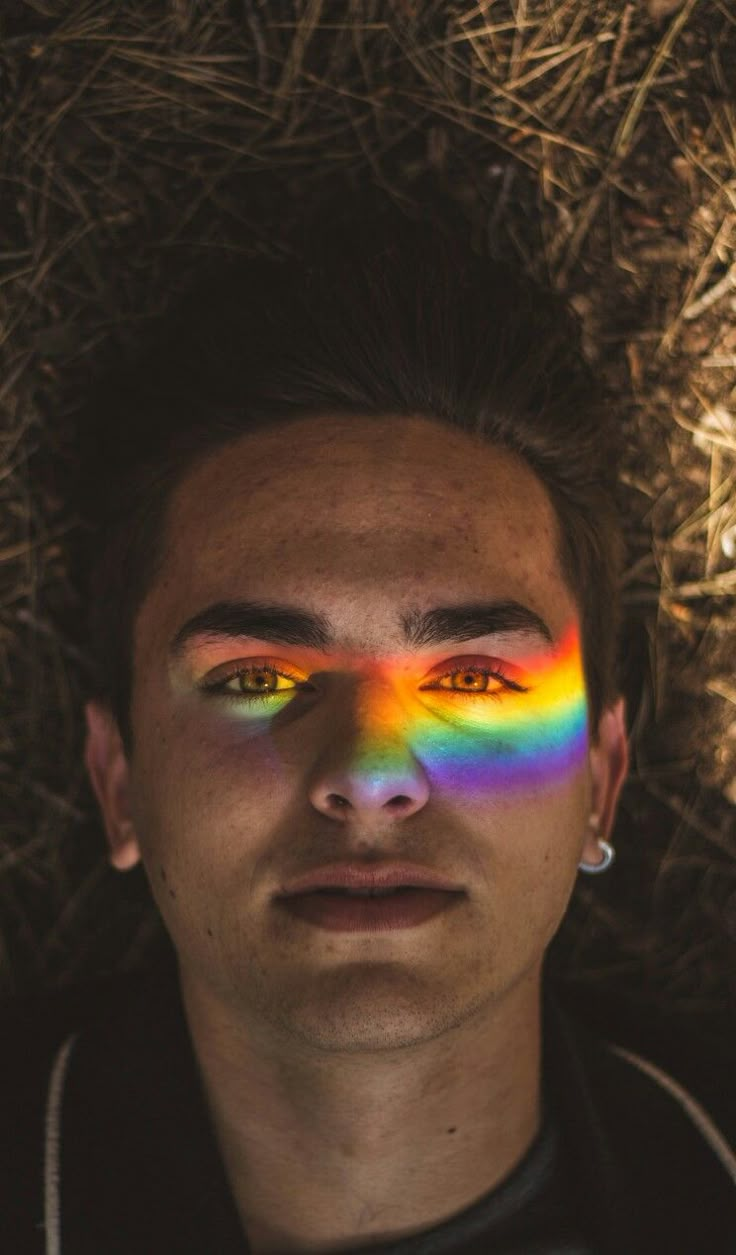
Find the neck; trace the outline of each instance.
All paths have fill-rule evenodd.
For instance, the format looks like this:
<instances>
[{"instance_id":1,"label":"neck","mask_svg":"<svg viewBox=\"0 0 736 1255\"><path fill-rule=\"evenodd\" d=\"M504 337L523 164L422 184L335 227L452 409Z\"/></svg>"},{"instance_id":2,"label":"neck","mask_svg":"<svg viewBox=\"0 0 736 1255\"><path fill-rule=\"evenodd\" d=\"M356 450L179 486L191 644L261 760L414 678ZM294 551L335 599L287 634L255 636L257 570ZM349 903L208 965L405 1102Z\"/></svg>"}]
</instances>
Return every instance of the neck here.
<instances>
[{"instance_id":1,"label":"neck","mask_svg":"<svg viewBox=\"0 0 736 1255\"><path fill-rule=\"evenodd\" d=\"M339 1250L374 1241L386 1242L431 1228L481 1199L513 1171L538 1135L541 1125L541 992L539 971L494 1003L429 1038L386 1049L348 1053L310 1049L286 1035L244 1022L202 986L181 977L183 999L215 1134L232 1194L254 1255L278 1251Z\"/></svg>"}]
</instances>

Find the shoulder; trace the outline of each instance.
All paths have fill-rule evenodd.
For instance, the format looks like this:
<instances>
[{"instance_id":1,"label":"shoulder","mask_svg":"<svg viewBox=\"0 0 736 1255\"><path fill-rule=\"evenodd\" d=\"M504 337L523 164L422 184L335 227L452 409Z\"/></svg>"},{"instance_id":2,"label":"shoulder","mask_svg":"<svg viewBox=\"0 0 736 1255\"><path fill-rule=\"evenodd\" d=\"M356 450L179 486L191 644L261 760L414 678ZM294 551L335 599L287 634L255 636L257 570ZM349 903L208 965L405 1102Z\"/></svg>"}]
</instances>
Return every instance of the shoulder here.
<instances>
[{"instance_id":1,"label":"shoulder","mask_svg":"<svg viewBox=\"0 0 736 1255\"><path fill-rule=\"evenodd\" d=\"M563 983L554 987L560 1005L573 1022L602 1043L608 1053L650 1079L695 1115L694 1104L703 1107L717 1123L732 1145L736 1145L736 1085L733 1044L736 1039L736 1011L708 1015L669 1009L638 993L606 989L602 986Z\"/></svg>"},{"instance_id":2,"label":"shoulder","mask_svg":"<svg viewBox=\"0 0 736 1255\"><path fill-rule=\"evenodd\" d=\"M0 1075L0 1084L11 1087L21 1078L31 1074L34 1068L51 1054L64 1038L111 1009L137 985L138 977L130 974L118 974L47 992L20 993L0 998L0 1062L3 1066Z\"/></svg>"},{"instance_id":3,"label":"shoulder","mask_svg":"<svg viewBox=\"0 0 736 1255\"><path fill-rule=\"evenodd\" d=\"M21 1128L24 1138L35 1141L43 1122L54 1063L67 1041L91 1025L106 1021L117 1009L126 1005L141 982L134 974L119 974L52 991L8 996L0 1000L0 1109L3 1117L2 1130ZM0 1158L7 1152L0 1132Z\"/></svg>"},{"instance_id":4,"label":"shoulder","mask_svg":"<svg viewBox=\"0 0 736 1255\"><path fill-rule=\"evenodd\" d=\"M55 1062L64 1051L64 1044L88 1025L103 1019L128 995L136 980L126 976L114 976L47 993L17 994L0 999L0 1212L6 1237L11 1236L17 1250L41 1252L44 1218L44 1188L43 1171L46 1128Z\"/></svg>"}]
</instances>

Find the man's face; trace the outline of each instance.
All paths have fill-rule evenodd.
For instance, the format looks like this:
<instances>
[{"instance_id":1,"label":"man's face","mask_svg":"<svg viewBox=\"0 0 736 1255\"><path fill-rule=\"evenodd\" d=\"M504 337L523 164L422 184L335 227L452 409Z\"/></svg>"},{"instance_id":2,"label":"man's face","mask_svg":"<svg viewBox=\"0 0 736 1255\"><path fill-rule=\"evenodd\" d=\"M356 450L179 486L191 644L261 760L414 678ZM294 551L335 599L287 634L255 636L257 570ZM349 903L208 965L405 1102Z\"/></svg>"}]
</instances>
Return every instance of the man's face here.
<instances>
[{"instance_id":1,"label":"man's face","mask_svg":"<svg viewBox=\"0 0 736 1255\"><path fill-rule=\"evenodd\" d=\"M248 435L198 466L178 488L169 513L165 573L147 598L136 623L133 702L134 762L125 762L115 729L91 703L86 760L104 813L114 864L122 870L141 860L186 977L252 1027L259 1025L326 1049L359 1049L417 1041L490 1006L537 968L565 913L581 857L601 857L587 823L592 810L610 827L627 764L622 702L605 719L598 749L588 743L577 608L558 570L554 511L540 481L521 459L437 422L389 417L378 419L331 417L301 420ZM378 933L329 932L288 915L273 899L285 883L328 862L400 860L427 865L466 889L458 906L414 928ZM186 620L213 604L240 600L300 607L330 620L335 642L324 649L253 638L191 641L174 657L171 642ZM406 641L401 619L408 611L493 601L516 601L544 620L553 639L508 632L416 647ZM252 668L225 684L229 695L206 695L203 688L239 669ZM274 696L248 698L262 688Z\"/></svg>"}]
</instances>

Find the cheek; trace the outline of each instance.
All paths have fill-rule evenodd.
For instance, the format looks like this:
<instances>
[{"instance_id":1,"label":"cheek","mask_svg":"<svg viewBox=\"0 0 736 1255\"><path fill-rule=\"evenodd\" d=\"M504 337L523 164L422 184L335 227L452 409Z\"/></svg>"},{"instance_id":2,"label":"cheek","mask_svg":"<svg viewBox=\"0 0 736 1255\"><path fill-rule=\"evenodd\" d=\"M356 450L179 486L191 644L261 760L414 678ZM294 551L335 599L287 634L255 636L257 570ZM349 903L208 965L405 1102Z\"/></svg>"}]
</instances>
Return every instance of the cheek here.
<instances>
[{"instance_id":1,"label":"cheek","mask_svg":"<svg viewBox=\"0 0 736 1255\"><path fill-rule=\"evenodd\" d=\"M153 896L164 918L168 920L188 912L199 894L212 891L213 883L232 859L231 843L227 838L223 801L225 797L215 777L204 770L194 754L182 757L170 747L157 764L153 762L138 788L137 829L142 859Z\"/></svg>"},{"instance_id":2,"label":"cheek","mask_svg":"<svg viewBox=\"0 0 736 1255\"><path fill-rule=\"evenodd\" d=\"M294 770L275 749L271 736L255 735L229 721L206 717L202 710L188 712L184 704L166 720L152 718L143 725L133 776L136 822L143 864L156 903L172 934L194 923L200 931L211 903L223 900L231 893L247 892L253 867L271 845L291 795L287 780L295 779Z\"/></svg>"},{"instance_id":3,"label":"cheek","mask_svg":"<svg viewBox=\"0 0 736 1255\"><path fill-rule=\"evenodd\" d=\"M553 798L547 791L527 800L523 807L506 809L498 818L494 845L493 872L500 885L506 884L509 895L513 896L522 914L527 910L537 916L564 912L576 879L580 843L582 778Z\"/></svg>"},{"instance_id":4,"label":"cheek","mask_svg":"<svg viewBox=\"0 0 736 1255\"><path fill-rule=\"evenodd\" d=\"M220 894L229 884L247 876L249 867L278 825L288 801L284 763L275 763L265 738L257 744L234 744L232 737L202 735L193 742L177 738L146 775L139 790L139 836L143 859L153 892L161 906L181 910L205 894Z\"/></svg>"},{"instance_id":5,"label":"cheek","mask_svg":"<svg viewBox=\"0 0 736 1255\"><path fill-rule=\"evenodd\" d=\"M151 893L166 929L180 953L198 952L221 932L220 921L223 903L240 881L240 898L246 890L250 872L248 850L241 844L238 849L226 825L210 812L201 815L193 811L174 820L170 815L166 823L148 834L143 861Z\"/></svg>"}]
</instances>

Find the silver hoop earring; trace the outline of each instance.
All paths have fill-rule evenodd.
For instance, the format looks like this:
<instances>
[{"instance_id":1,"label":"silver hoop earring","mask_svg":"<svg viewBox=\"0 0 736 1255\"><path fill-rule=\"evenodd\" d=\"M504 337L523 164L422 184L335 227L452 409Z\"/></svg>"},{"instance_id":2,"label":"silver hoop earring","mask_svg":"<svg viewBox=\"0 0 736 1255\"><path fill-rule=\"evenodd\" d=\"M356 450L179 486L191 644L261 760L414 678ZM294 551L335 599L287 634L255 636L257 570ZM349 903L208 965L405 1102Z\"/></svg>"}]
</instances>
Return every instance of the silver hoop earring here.
<instances>
[{"instance_id":1,"label":"silver hoop earring","mask_svg":"<svg viewBox=\"0 0 736 1255\"><path fill-rule=\"evenodd\" d=\"M599 874L606 871L615 859L615 850L609 843L604 840L599 838L598 843L603 853L603 858L598 864L590 864L583 860L578 864L579 870L591 874Z\"/></svg>"},{"instance_id":2,"label":"silver hoop earring","mask_svg":"<svg viewBox=\"0 0 736 1255\"><path fill-rule=\"evenodd\" d=\"M599 874L606 871L615 859L615 849L606 841L599 837L598 844L602 851L603 857L600 862L593 864L581 860L578 865L579 870L591 874ZM596 815L591 815L589 823L596 830L599 826L599 817Z\"/></svg>"}]
</instances>

